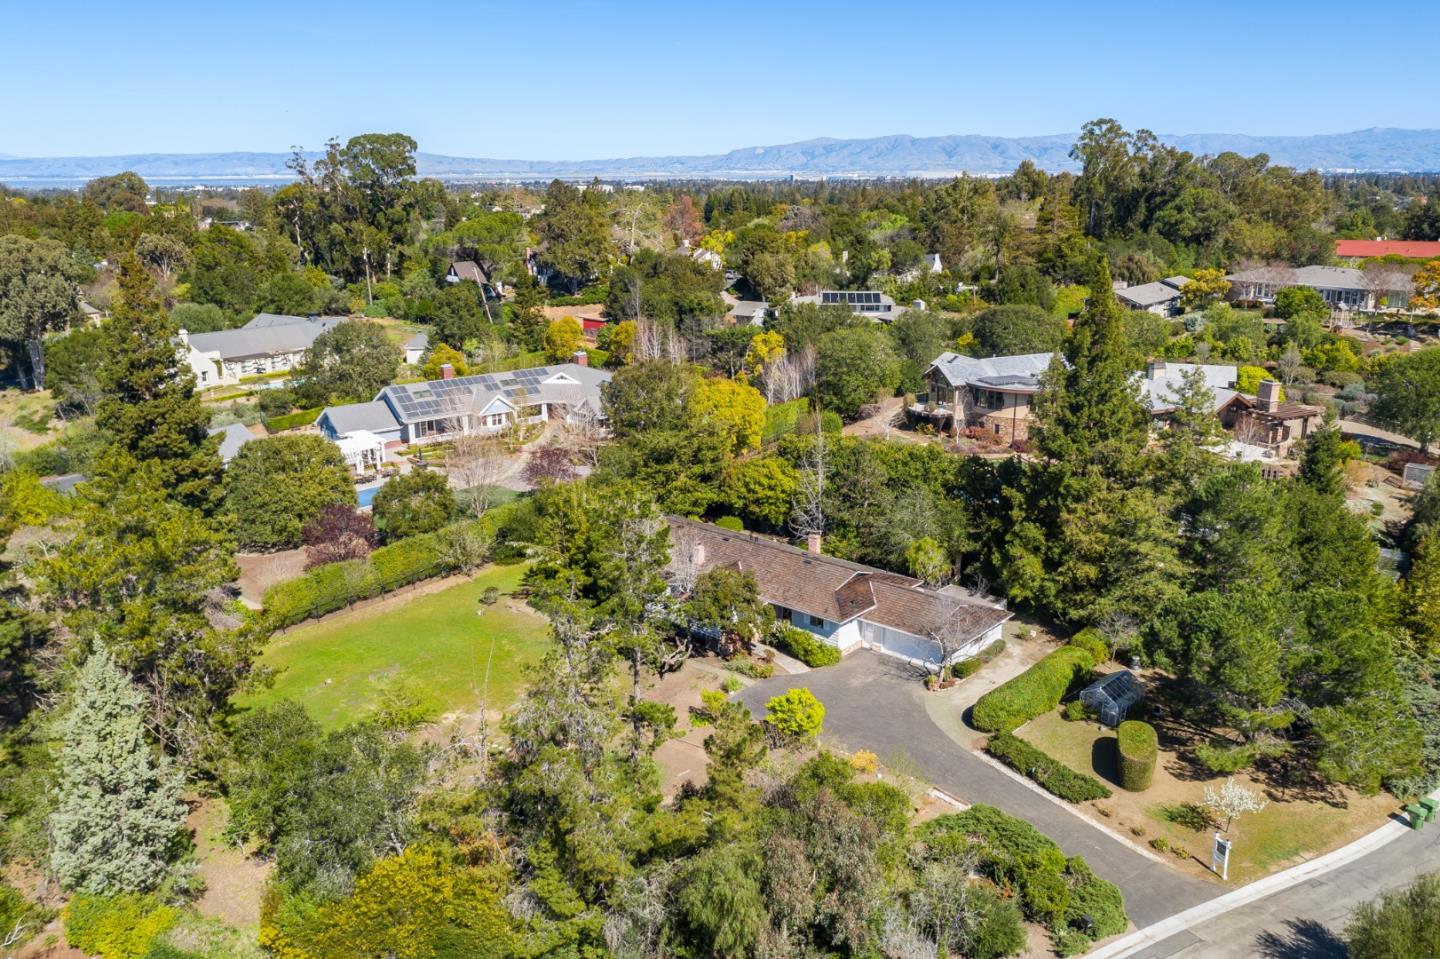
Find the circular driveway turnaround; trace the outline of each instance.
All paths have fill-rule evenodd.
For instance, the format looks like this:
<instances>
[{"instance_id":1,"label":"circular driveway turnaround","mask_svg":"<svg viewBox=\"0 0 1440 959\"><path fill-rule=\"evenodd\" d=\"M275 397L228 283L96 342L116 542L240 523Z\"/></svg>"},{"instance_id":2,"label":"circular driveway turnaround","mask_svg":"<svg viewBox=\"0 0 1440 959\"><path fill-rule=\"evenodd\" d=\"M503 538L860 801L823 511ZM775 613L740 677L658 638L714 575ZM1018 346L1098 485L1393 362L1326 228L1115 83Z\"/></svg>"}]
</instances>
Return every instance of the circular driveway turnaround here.
<instances>
[{"instance_id":1,"label":"circular driveway turnaround","mask_svg":"<svg viewBox=\"0 0 1440 959\"><path fill-rule=\"evenodd\" d=\"M1140 853L1066 809L995 768L944 733L928 716L922 699L926 694L916 669L905 662L868 651L856 651L836 665L793 676L777 676L754 683L736 696L758 718L763 717L766 700L791 688L806 687L826 706L824 737L849 750L870 749L889 767L929 782L967 804L986 803L1027 820L1057 842L1067 855L1081 855L1098 874L1121 887L1129 916L1137 927L1144 927L1224 893L1220 885L1182 875Z\"/></svg>"}]
</instances>

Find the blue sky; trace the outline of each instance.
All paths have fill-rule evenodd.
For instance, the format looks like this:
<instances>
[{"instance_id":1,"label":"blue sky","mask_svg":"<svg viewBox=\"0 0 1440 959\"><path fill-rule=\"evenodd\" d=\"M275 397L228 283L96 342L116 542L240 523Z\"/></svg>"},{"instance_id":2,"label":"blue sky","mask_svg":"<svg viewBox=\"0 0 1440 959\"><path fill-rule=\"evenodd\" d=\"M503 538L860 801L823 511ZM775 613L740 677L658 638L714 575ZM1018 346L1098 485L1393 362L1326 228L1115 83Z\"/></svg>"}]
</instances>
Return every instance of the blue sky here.
<instances>
[{"instance_id":1,"label":"blue sky","mask_svg":"<svg viewBox=\"0 0 1440 959\"><path fill-rule=\"evenodd\" d=\"M1433 6L1402 0L1384 6L1381 23L1367 22L1369 8L1329 1L1184 4L1038 2L751 2L711 3L590 0L511 2L444 0L421 4L320 0L71 2L4 0L5 56L0 58L0 153L34 156L316 148L328 137L375 131L410 133L428 153L560 160L715 151L828 136L971 133L1013 136L1069 132L1098 115L1166 133L1308 134L1381 126L1440 127L1440 100L1420 55L1399 60L1407 29L1433 22ZM1376 60L1341 52L1356 47L1382 49L1393 73Z\"/></svg>"}]
</instances>

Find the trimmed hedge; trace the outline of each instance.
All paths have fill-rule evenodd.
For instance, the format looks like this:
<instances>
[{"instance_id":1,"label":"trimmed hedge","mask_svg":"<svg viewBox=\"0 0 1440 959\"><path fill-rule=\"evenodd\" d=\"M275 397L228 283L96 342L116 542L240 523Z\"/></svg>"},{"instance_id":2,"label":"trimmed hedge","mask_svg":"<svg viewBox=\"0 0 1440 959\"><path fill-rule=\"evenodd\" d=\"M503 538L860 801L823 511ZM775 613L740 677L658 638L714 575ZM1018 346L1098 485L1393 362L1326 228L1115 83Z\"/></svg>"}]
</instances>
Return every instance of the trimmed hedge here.
<instances>
[{"instance_id":1,"label":"trimmed hedge","mask_svg":"<svg viewBox=\"0 0 1440 959\"><path fill-rule=\"evenodd\" d=\"M278 432L312 424L317 420L324 408L318 407L278 416L265 418L264 425L271 432Z\"/></svg>"},{"instance_id":2,"label":"trimmed hedge","mask_svg":"<svg viewBox=\"0 0 1440 959\"><path fill-rule=\"evenodd\" d=\"M1091 650L1082 647L1066 645L1050 653L1024 672L985 694L977 701L972 711L972 722L975 727L986 732L1010 732L1032 719L1056 707L1078 675L1094 667L1095 660Z\"/></svg>"},{"instance_id":3,"label":"trimmed hedge","mask_svg":"<svg viewBox=\"0 0 1440 959\"><path fill-rule=\"evenodd\" d=\"M1048 791L1062 799L1074 803L1111 797L1112 791L1093 776L1073 770L1036 747L1008 732L1000 732L990 737L985 748L988 753L1034 781Z\"/></svg>"},{"instance_id":4,"label":"trimmed hedge","mask_svg":"<svg viewBox=\"0 0 1440 959\"><path fill-rule=\"evenodd\" d=\"M805 630L780 623L774 630L770 638L771 646L799 660L806 665L814 668L834 665L841 660L841 651Z\"/></svg>"},{"instance_id":5,"label":"trimmed hedge","mask_svg":"<svg viewBox=\"0 0 1440 959\"><path fill-rule=\"evenodd\" d=\"M1070 638L1067 645L1079 647L1088 650L1094 659L1093 665L1097 666L1109 659L1109 647L1100 633L1092 627L1081 630Z\"/></svg>"},{"instance_id":6,"label":"trimmed hedge","mask_svg":"<svg viewBox=\"0 0 1440 959\"><path fill-rule=\"evenodd\" d=\"M951 675L958 680L966 678L978 671L981 667L999 656L1007 646L1005 640L1001 639L995 641L975 655L966 659L958 661L951 666Z\"/></svg>"},{"instance_id":7,"label":"trimmed hedge","mask_svg":"<svg viewBox=\"0 0 1440 959\"><path fill-rule=\"evenodd\" d=\"M507 504L491 510L479 519L453 523L434 532L406 538L376 549L364 560L351 560L319 566L295 579L276 584L266 591L263 598L265 624L272 630L284 629L304 621L334 612L347 606L426 579L459 571L465 550L449 548L462 537L481 536L492 539L508 511Z\"/></svg>"},{"instance_id":8,"label":"trimmed hedge","mask_svg":"<svg viewBox=\"0 0 1440 959\"><path fill-rule=\"evenodd\" d=\"M1136 792L1146 790L1151 784L1158 754L1158 738L1154 727L1147 723L1133 720L1122 721L1117 730L1117 746L1120 783L1127 790Z\"/></svg>"}]
</instances>

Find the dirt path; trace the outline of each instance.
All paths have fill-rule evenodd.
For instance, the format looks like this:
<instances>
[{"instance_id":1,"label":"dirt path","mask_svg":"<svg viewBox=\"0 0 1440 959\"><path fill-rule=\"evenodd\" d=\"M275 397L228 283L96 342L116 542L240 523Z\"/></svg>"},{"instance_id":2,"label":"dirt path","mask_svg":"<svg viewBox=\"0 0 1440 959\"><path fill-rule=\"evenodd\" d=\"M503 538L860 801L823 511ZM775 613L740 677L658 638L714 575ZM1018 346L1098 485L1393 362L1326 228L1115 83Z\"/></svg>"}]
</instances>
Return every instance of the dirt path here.
<instances>
[{"instance_id":1,"label":"dirt path","mask_svg":"<svg viewBox=\"0 0 1440 959\"><path fill-rule=\"evenodd\" d=\"M192 810L186 822L193 834L199 866L199 875L206 889L194 905L200 914L242 929L255 929L259 924L262 894L271 868L269 864L249 857L241 850L228 845L221 836L227 816L222 802L202 799Z\"/></svg>"}]
</instances>

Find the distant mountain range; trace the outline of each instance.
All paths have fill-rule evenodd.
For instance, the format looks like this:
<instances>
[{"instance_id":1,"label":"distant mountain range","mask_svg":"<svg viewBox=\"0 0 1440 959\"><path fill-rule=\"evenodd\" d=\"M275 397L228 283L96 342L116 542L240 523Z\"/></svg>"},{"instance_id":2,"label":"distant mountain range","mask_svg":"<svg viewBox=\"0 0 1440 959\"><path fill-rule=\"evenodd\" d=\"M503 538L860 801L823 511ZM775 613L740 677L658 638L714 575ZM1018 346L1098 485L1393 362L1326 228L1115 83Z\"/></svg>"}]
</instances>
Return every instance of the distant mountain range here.
<instances>
[{"instance_id":1,"label":"distant mountain range","mask_svg":"<svg viewBox=\"0 0 1440 959\"><path fill-rule=\"evenodd\" d=\"M788 177L947 177L965 173L980 175L1007 173L1027 158L1048 172L1077 169L1069 156L1074 134L1014 138L967 135L916 137L901 135L861 139L823 138L776 146L750 147L716 155L640 157L576 161L510 160L417 154L420 175L462 180L578 178L649 179L760 179ZM1253 136L1234 134L1161 135L1160 140L1199 155L1233 151L1244 154L1267 153L1275 164L1332 172L1440 172L1440 131L1375 128L1347 133L1306 136ZM99 157L23 158L0 154L0 182L21 186L66 185L131 169L151 181L164 184L282 182L291 178L285 153L230 152L199 154L147 154Z\"/></svg>"}]
</instances>

